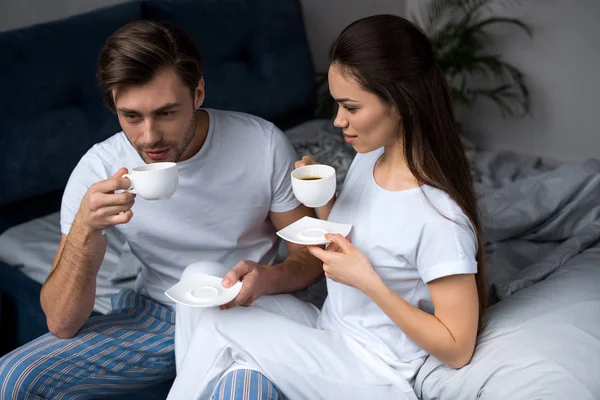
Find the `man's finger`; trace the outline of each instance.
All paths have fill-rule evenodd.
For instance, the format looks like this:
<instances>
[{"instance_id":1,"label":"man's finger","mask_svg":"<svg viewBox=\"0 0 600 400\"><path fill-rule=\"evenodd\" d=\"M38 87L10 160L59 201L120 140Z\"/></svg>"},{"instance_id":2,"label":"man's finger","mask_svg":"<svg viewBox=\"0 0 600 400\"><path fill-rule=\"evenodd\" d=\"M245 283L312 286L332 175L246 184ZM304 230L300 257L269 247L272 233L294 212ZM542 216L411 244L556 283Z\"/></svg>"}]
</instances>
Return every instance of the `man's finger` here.
<instances>
[{"instance_id":1,"label":"man's finger","mask_svg":"<svg viewBox=\"0 0 600 400\"><path fill-rule=\"evenodd\" d=\"M129 172L127 168L121 168L113 175L112 179L117 187L112 190L116 190L123 189L121 190L129 189L132 185L131 186L131 181L127 178L123 178L123 175L127 174Z\"/></svg>"},{"instance_id":2,"label":"man's finger","mask_svg":"<svg viewBox=\"0 0 600 400\"><path fill-rule=\"evenodd\" d=\"M115 178L120 178L124 175L128 173L128 169L123 167L122 167L112 176Z\"/></svg>"},{"instance_id":3,"label":"man's finger","mask_svg":"<svg viewBox=\"0 0 600 400\"><path fill-rule=\"evenodd\" d=\"M131 209L134 203L133 199L130 203L123 205L111 206L105 207L101 209L101 213L105 216L110 216L117 215L123 212L125 212Z\"/></svg>"},{"instance_id":4,"label":"man's finger","mask_svg":"<svg viewBox=\"0 0 600 400\"><path fill-rule=\"evenodd\" d=\"M244 261L240 261L234 268L227 273L223 279L222 284L225 288L229 288L235 284L239 280L250 271L250 266Z\"/></svg>"},{"instance_id":5,"label":"man's finger","mask_svg":"<svg viewBox=\"0 0 600 400\"><path fill-rule=\"evenodd\" d=\"M97 183L92 186L97 192L104 193L111 193L117 190L123 190L128 189L132 186L130 180L126 178L121 178L129 171L125 168L121 168L117 173L110 178L103 181Z\"/></svg>"},{"instance_id":6,"label":"man's finger","mask_svg":"<svg viewBox=\"0 0 600 400\"><path fill-rule=\"evenodd\" d=\"M112 226L120 224L125 224L127 223L133 218L133 214L132 210L128 210L121 214L115 215L107 218L107 223L108 221L109 226Z\"/></svg>"},{"instance_id":7,"label":"man's finger","mask_svg":"<svg viewBox=\"0 0 600 400\"><path fill-rule=\"evenodd\" d=\"M236 306L245 304L249 300L250 296L251 288L247 287L250 285L243 285L242 288L236 297L231 301L221 306L221 310L224 310L232 308Z\"/></svg>"},{"instance_id":8,"label":"man's finger","mask_svg":"<svg viewBox=\"0 0 600 400\"><path fill-rule=\"evenodd\" d=\"M109 207L116 206L132 206L135 198L133 194L129 193L107 194L101 193L97 193L90 197L90 206L93 211L98 211Z\"/></svg>"}]
</instances>

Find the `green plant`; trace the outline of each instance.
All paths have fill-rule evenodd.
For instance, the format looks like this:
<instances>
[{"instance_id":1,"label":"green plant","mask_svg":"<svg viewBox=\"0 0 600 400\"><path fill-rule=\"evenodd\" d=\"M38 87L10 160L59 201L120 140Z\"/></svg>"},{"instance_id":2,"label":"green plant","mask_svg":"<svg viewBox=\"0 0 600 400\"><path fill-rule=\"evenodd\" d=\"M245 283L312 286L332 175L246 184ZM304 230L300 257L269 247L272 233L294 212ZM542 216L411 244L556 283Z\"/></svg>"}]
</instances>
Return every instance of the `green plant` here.
<instances>
[{"instance_id":1,"label":"green plant","mask_svg":"<svg viewBox=\"0 0 600 400\"><path fill-rule=\"evenodd\" d=\"M530 108L530 99L523 73L513 65L505 61L501 54L495 53L490 49L491 37L489 28L496 25L503 25L523 30L528 36L532 37L532 30L526 23L516 18L495 16L491 8L495 6L506 5L507 0L430 0L426 5L427 24L423 27L430 39L438 62L450 85L455 105L471 107L479 97L488 98L498 106L503 117L527 114ZM473 81L482 82L474 85Z\"/></svg>"}]
</instances>

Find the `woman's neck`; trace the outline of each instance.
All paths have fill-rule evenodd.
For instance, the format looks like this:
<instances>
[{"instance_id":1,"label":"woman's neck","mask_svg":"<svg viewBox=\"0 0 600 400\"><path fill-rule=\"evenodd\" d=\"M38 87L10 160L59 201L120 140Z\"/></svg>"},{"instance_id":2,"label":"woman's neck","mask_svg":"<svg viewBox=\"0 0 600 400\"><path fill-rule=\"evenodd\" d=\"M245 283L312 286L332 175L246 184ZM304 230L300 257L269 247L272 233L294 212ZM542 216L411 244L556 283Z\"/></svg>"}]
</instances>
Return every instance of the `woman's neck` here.
<instances>
[{"instance_id":1,"label":"woman's neck","mask_svg":"<svg viewBox=\"0 0 600 400\"><path fill-rule=\"evenodd\" d=\"M390 191L401 191L419 186L417 181L409 169L404 152L402 142L395 143L397 144L385 146L384 150L384 154L380 157L375 166L374 175L376 182L383 188Z\"/></svg>"}]
</instances>

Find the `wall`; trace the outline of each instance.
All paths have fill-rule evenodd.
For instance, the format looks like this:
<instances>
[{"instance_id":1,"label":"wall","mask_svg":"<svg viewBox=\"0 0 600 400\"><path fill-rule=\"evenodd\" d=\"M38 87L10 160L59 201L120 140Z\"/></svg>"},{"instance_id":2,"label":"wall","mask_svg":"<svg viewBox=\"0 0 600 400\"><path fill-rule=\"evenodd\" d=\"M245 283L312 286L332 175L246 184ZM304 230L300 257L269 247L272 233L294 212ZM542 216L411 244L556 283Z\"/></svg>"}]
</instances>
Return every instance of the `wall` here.
<instances>
[{"instance_id":1,"label":"wall","mask_svg":"<svg viewBox=\"0 0 600 400\"><path fill-rule=\"evenodd\" d=\"M532 40L518 30L498 30L495 50L506 56L507 60L519 67L526 75L531 94L532 115L524 119L502 119L494 105L487 102L479 104L472 110L460 115L467 133L480 147L493 149L510 150L562 160L576 160L591 157L600 158L600 127L597 120L600 115L600 48L598 43L600 39L600 2L596 0L573 0L569 2L557 0L544 0L516 1L503 1L511 6L495 9L503 15L519 17L529 22L535 31ZM408 12L413 11L418 0L410 0L407 6Z\"/></svg>"},{"instance_id":2,"label":"wall","mask_svg":"<svg viewBox=\"0 0 600 400\"><path fill-rule=\"evenodd\" d=\"M328 51L331 44L342 30L350 23L361 18L376 14L389 13L403 15L405 11L406 0L301 0L308 37L317 71L322 72L326 71L328 67Z\"/></svg>"},{"instance_id":3,"label":"wall","mask_svg":"<svg viewBox=\"0 0 600 400\"><path fill-rule=\"evenodd\" d=\"M595 117L600 114L600 79L596 76L600 70L600 53L598 45L600 38L600 24L596 23L600 15L600 0L574 0L570 2L557 0L536 0L526 1L512 0L510 9L498 10L506 14L526 18L535 29L535 35L532 41L519 33L500 32L496 46L507 58L526 73L531 91L532 115L525 119L502 119L494 106L483 102L463 116L464 128L477 144L485 148L513 150L567 160L600 156L600 136ZM423 0L301 0L308 32L308 36L317 70L325 71L327 67L327 51L332 41L345 26L358 18L379 13L391 13L402 14L414 11ZM125 0L0 0L0 31L58 18L121 2Z\"/></svg>"},{"instance_id":4,"label":"wall","mask_svg":"<svg viewBox=\"0 0 600 400\"><path fill-rule=\"evenodd\" d=\"M307 33L317 70L326 72L327 66L327 54L330 45L345 26L357 19L370 15L381 13L390 13L403 14L406 0L301 0L307 28ZM0 0L0 31L11 29L65 17L126 1L128 0ZM261 0L253 0L257 2Z\"/></svg>"}]
</instances>

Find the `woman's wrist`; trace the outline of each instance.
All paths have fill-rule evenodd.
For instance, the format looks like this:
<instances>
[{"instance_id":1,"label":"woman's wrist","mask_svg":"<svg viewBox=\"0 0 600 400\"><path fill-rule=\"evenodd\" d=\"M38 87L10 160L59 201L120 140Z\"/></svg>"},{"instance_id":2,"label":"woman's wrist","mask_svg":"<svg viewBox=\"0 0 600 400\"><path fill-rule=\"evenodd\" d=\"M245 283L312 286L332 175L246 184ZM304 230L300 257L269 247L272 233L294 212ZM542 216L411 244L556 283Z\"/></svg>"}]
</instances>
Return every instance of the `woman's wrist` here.
<instances>
[{"instance_id":1,"label":"woman's wrist","mask_svg":"<svg viewBox=\"0 0 600 400\"><path fill-rule=\"evenodd\" d=\"M383 290L387 289L387 286L378 274L373 270L373 275L367 280L365 282L359 290L369 297L374 300L374 296L381 293Z\"/></svg>"}]
</instances>

